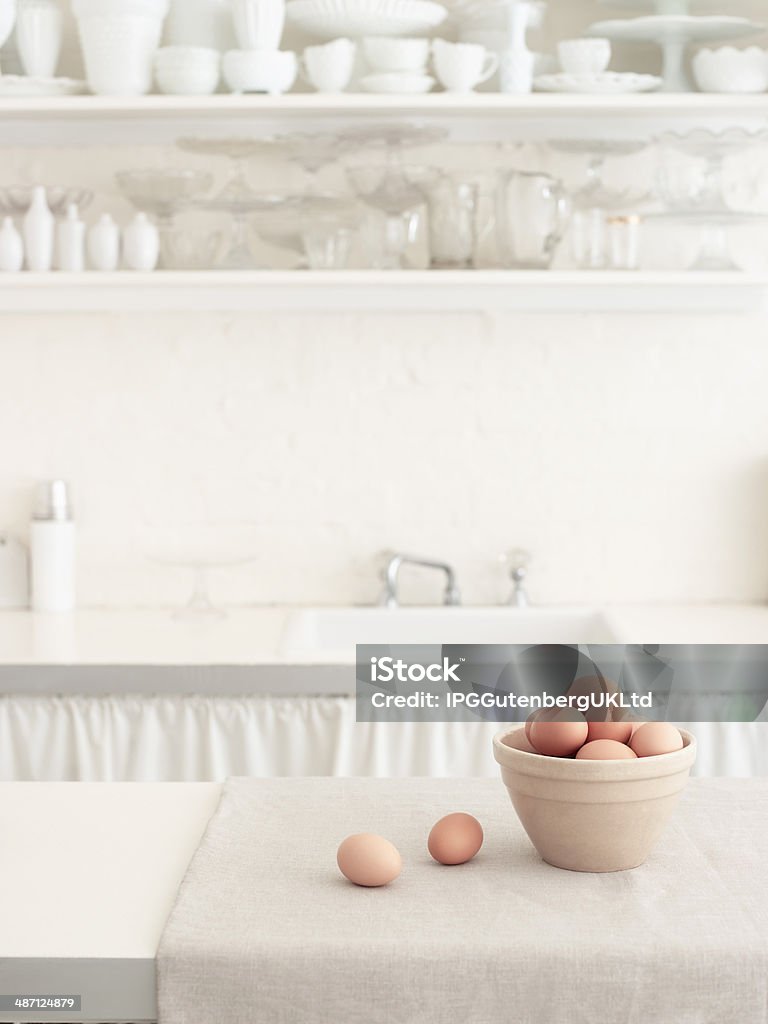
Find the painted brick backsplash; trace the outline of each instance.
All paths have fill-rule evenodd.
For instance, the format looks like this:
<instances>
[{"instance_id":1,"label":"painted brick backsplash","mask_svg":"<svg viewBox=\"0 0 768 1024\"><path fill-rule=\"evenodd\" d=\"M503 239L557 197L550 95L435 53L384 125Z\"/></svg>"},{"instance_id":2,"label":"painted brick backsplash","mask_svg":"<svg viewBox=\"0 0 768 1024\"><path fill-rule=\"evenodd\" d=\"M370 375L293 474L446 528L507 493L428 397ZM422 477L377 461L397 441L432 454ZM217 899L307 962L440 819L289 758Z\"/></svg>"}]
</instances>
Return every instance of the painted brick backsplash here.
<instances>
[{"instance_id":1,"label":"painted brick backsplash","mask_svg":"<svg viewBox=\"0 0 768 1024\"><path fill-rule=\"evenodd\" d=\"M523 316L151 315L5 316L0 344L2 359L0 526L26 534L34 480L60 474L71 480L79 525L80 601L86 605L165 605L179 601L189 589L188 573L149 560L160 536L172 532L194 544L204 525L236 534L252 563L211 573L212 591L220 601L235 603L371 602L379 590L377 553L392 547L451 559L457 566L465 601L496 603L508 588L496 555L519 544L533 551L529 590L545 602L763 600L768 594L768 349L763 318L732 316ZM439 581L403 576L405 599L439 599Z\"/></svg>"}]
</instances>

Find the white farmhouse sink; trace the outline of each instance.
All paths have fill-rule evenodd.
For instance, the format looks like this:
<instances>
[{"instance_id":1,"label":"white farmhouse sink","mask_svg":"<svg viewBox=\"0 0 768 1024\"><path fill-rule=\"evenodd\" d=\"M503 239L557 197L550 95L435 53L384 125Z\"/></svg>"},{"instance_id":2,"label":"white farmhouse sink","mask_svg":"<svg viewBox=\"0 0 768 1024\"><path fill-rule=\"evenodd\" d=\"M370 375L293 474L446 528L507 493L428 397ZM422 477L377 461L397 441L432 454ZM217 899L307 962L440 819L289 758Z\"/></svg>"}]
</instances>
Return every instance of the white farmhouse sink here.
<instances>
[{"instance_id":1,"label":"white farmhouse sink","mask_svg":"<svg viewBox=\"0 0 768 1024\"><path fill-rule=\"evenodd\" d=\"M303 657L318 655L325 661L337 654L342 662L353 661L355 644L532 644L547 643L570 644L594 644L615 642L616 638L605 617L600 611L588 608L549 608L411 607L395 609L362 607L305 609L289 614L281 642L281 654Z\"/></svg>"}]
</instances>

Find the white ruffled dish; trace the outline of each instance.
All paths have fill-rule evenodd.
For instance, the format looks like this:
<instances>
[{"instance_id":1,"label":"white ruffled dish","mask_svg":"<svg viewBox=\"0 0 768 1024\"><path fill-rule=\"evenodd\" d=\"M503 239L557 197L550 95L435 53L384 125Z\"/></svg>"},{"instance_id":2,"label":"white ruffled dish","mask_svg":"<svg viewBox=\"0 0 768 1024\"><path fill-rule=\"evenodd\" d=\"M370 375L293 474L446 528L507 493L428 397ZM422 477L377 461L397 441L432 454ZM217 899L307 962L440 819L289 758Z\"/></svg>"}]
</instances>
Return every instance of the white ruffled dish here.
<instances>
[{"instance_id":1,"label":"white ruffled dish","mask_svg":"<svg viewBox=\"0 0 768 1024\"><path fill-rule=\"evenodd\" d=\"M311 35L321 38L376 36L380 35L391 36L428 33L442 23L447 16L446 8L433 0L290 0L286 8L287 21Z\"/></svg>"},{"instance_id":2,"label":"white ruffled dish","mask_svg":"<svg viewBox=\"0 0 768 1024\"><path fill-rule=\"evenodd\" d=\"M662 83L662 79L656 75L612 72L608 71L598 74L582 74L578 75L563 73L540 75L534 79L534 86L538 91L564 93L615 95L646 92L658 89Z\"/></svg>"},{"instance_id":3,"label":"white ruffled dish","mask_svg":"<svg viewBox=\"0 0 768 1024\"><path fill-rule=\"evenodd\" d=\"M428 93L434 86L436 81L434 77L426 74L398 72L372 74L363 77L360 83L362 89L369 93L411 95Z\"/></svg>"},{"instance_id":4,"label":"white ruffled dish","mask_svg":"<svg viewBox=\"0 0 768 1024\"><path fill-rule=\"evenodd\" d=\"M53 78L7 74L0 76L0 97L47 97L80 95L86 92L86 85L85 81L62 77Z\"/></svg>"},{"instance_id":5,"label":"white ruffled dish","mask_svg":"<svg viewBox=\"0 0 768 1024\"><path fill-rule=\"evenodd\" d=\"M697 87L703 92L733 94L755 94L765 92L768 87L768 52L758 47L739 49L729 46L716 49L703 49L694 56L692 64Z\"/></svg>"}]
</instances>

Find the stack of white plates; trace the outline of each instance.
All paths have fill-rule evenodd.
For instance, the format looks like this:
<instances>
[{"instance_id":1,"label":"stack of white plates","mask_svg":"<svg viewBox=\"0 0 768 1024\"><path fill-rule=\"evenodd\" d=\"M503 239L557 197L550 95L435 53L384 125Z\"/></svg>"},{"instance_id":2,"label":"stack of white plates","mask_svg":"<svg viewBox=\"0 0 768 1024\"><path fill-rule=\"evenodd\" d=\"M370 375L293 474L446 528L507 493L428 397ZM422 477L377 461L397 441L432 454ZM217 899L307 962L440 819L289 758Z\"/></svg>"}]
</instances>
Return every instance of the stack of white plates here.
<instances>
[{"instance_id":1,"label":"stack of white plates","mask_svg":"<svg viewBox=\"0 0 768 1024\"><path fill-rule=\"evenodd\" d=\"M288 22L311 35L322 38L411 35L430 32L445 20L448 12L443 5L432 0L289 0L286 10Z\"/></svg>"}]
</instances>

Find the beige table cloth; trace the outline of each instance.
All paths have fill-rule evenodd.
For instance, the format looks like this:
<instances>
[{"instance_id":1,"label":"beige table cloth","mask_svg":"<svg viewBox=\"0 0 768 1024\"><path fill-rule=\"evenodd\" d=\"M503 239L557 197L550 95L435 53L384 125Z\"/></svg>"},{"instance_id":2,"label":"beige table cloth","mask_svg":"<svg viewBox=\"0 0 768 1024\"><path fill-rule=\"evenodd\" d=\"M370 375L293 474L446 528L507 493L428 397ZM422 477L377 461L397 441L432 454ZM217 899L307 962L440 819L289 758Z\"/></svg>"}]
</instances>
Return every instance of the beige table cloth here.
<instances>
[{"instance_id":1,"label":"beige table cloth","mask_svg":"<svg viewBox=\"0 0 768 1024\"><path fill-rule=\"evenodd\" d=\"M524 1024L765 1024L768 1019L768 782L761 780L692 780L652 859L638 870L610 875L576 874L541 863L518 821L501 782L490 780L380 780L308 779L230 780L183 883L158 951L159 1024ZM336 846L348 833L378 831L399 846L405 864L401 877L390 886L377 890L354 887L339 875L335 861ZM479 856L467 865L445 868L430 860L425 845L430 826L444 814L459 809L478 816L487 837Z\"/></svg>"}]
</instances>

